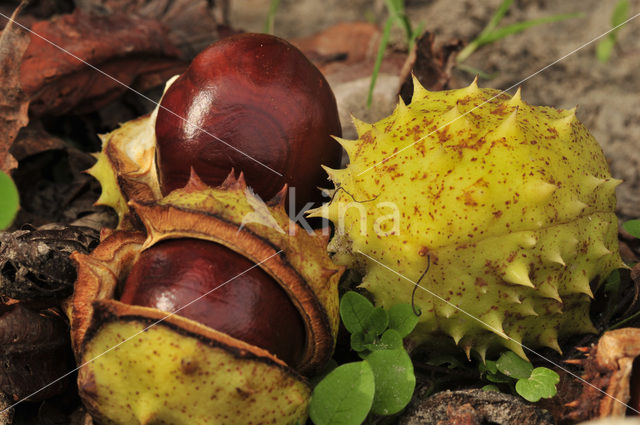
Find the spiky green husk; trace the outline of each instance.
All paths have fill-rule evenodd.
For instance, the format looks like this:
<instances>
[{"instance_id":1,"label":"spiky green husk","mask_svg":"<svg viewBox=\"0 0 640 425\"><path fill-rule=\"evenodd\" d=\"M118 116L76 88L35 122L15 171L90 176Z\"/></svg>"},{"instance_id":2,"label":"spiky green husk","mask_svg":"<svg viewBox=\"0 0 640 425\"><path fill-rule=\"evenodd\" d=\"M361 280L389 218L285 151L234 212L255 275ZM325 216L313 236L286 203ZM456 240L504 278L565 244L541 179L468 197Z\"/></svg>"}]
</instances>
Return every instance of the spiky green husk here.
<instances>
[{"instance_id":1,"label":"spiky green husk","mask_svg":"<svg viewBox=\"0 0 640 425\"><path fill-rule=\"evenodd\" d=\"M450 335L468 354L471 348L483 356L488 349L504 346L526 357L521 345L558 348L557 336L594 331L588 313L592 293L589 282L599 283L613 269L624 266L618 253L614 190L619 181L612 179L600 145L575 118L575 112L528 105L521 99L519 90L513 97L493 89L479 89L475 82L463 89L428 93L414 78L414 94L410 106L400 102L392 115L372 125L354 119L359 137L356 141L339 139L349 155L350 163L344 170L327 170L333 183L345 190L336 190L333 201L313 213L336 223L336 233L329 247L338 263L361 269L365 275L362 284L382 307L410 301L414 286L430 263L430 268L419 284L427 290L418 290L414 301L422 310L419 324L411 337L418 344L441 332Z\"/></svg>"}]
</instances>

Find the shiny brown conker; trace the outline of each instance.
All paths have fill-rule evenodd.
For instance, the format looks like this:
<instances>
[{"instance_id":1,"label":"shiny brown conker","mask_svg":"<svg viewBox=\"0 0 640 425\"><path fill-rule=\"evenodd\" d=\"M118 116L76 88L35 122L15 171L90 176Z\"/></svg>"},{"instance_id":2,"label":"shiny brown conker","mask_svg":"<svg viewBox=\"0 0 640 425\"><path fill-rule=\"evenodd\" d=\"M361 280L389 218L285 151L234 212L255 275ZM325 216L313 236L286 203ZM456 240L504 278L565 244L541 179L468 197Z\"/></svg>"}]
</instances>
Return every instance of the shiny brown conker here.
<instances>
[{"instance_id":1,"label":"shiny brown conker","mask_svg":"<svg viewBox=\"0 0 640 425\"><path fill-rule=\"evenodd\" d=\"M184 73L172 84L163 97L156 121L157 161L161 191L165 194L187 184L192 166L205 183L215 187L222 183L232 168L244 172L247 184L264 199L270 199L286 184L295 189L295 203L298 210L311 201L321 201L321 194L317 187L326 185L326 175L319 165L338 168L341 156L341 147L330 136L341 136L341 130L335 98L326 80L317 68L296 48L284 40L266 34L240 34L218 41L199 54Z\"/></svg>"},{"instance_id":2,"label":"shiny brown conker","mask_svg":"<svg viewBox=\"0 0 640 425\"><path fill-rule=\"evenodd\" d=\"M267 350L295 368L301 359L305 343L305 327L299 313L287 294L275 280L254 263L224 246L208 241L184 238L162 241L142 252L125 281L120 298L122 303L151 307L183 316L256 346Z\"/></svg>"}]
</instances>

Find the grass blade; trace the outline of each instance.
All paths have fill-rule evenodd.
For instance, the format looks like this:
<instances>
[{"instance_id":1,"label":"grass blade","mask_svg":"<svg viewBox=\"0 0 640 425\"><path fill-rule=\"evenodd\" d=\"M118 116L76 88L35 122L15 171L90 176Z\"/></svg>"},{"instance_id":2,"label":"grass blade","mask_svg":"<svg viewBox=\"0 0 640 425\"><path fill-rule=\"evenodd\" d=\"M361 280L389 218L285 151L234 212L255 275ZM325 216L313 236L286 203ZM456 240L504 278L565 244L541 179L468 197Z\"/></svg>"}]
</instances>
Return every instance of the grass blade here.
<instances>
[{"instance_id":1,"label":"grass blade","mask_svg":"<svg viewBox=\"0 0 640 425\"><path fill-rule=\"evenodd\" d=\"M404 0L385 0L385 2L389 11L390 17L402 27L406 33L406 37L409 42L409 50L411 50L411 41L414 36L414 32L411 25L410 21L405 13L404 6Z\"/></svg>"},{"instance_id":2,"label":"grass blade","mask_svg":"<svg viewBox=\"0 0 640 425\"><path fill-rule=\"evenodd\" d=\"M603 38L596 46L596 56L599 62L604 63L608 62L613 52L616 41L615 35L612 38L611 33L607 37Z\"/></svg>"},{"instance_id":3,"label":"grass blade","mask_svg":"<svg viewBox=\"0 0 640 425\"><path fill-rule=\"evenodd\" d=\"M569 13L567 14L561 14L527 21L519 22L497 29L486 35L477 39L478 47L491 43L511 35L519 33L531 27L543 24L561 21L577 17L582 16L582 13Z\"/></svg>"},{"instance_id":4,"label":"grass blade","mask_svg":"<svg viewBox=\"0 0 640 425\"><path fill-rule=\"evenodd\" d=\"M487 25L480 34L480 35L491 32L497 27L499 23L503 18L513 3L514 0L504 0L498 8Z\"/></svg>"},{"instance_id":5,"label":"grass blade","mask_svg":"<svg viewBox=\"0 0 640 425\"><path fill-rule=\"evenodd\" d=\"M275 15L279 6L280 0L271 0L269 10L266 18L263 32L269 34L273 34L274 27Z\"/></svg>"},{"instance_id":6,"label":"grass blade","mask_svg":"<svg viewBox=\"0 0 640 425\"><path fill-rule=\"evenodd\" d=\"M373 92L384 55L389 39L391 28L394 21L393 17L389 17L386 22L383 31L382 37L379 46L372 74L368 93L367 102L367 106L370 107L371 105Z\"/></svg>"},{"instance_id":7,"label":"grass blade","mask_svg":"<svg viewBox=\"0 0 640 425\"><path fill-rule=\"evenodd\" d=\"M497 26L503 18L513 3L514 0L504 0L495 12L491 19L478 36L460 51L456 58L457 63L461 63L465 60L482 45L479 40L481 40L495 30Z\"/></svg>"}]
</instances>

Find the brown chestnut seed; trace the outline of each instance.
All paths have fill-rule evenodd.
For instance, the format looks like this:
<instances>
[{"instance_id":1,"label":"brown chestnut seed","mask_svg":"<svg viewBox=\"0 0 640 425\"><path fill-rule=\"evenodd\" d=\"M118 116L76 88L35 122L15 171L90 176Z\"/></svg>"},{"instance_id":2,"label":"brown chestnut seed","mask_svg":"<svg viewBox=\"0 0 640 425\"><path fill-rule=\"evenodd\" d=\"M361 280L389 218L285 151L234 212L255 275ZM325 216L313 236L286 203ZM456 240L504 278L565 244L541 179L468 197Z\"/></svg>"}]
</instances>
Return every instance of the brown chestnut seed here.
<instances>
[{"instance_id":1,"label":"brown chestnut seed","mask_svg":"<svg viewBox=\"0 0 640 425\"><path fill-rule=\"evenodd\" d=\"M204 182L212 186L221 184L233 168L244 172L247 183L263 199L270 199L286 184L295 189L295 203L298 211L308 202L323 201L318 186L326 186L327 177L320 164L338 168L342 149L330 136L341 136L341 128L334 96L328 84L318 69L296 48L280 38L263 34L242 34L226 38L210 46L196 57L187 70L172 84L163 97L156 122L157 162L160 186L164 195L187 184L192 166ZM260 163L282 174L278 175Z\"/></svg>"},{"instance_id":2,"label":"brown chestnut seed","mask_svg":"<svg viewBox=\"0 0 640 425\"><path fill-rule=\"evenodd\" d=\"M176 313L251 344L267 350L295 368L301 359L305 343L305 328L301 317L285 291L265 272L248 259L221 245L211 242L194 239L173 239L156 244L142 253L126 279L120 299L122 303L152 307L168 312L173 312L208 292L213 291Z\"/></svg>"}]
</instances>

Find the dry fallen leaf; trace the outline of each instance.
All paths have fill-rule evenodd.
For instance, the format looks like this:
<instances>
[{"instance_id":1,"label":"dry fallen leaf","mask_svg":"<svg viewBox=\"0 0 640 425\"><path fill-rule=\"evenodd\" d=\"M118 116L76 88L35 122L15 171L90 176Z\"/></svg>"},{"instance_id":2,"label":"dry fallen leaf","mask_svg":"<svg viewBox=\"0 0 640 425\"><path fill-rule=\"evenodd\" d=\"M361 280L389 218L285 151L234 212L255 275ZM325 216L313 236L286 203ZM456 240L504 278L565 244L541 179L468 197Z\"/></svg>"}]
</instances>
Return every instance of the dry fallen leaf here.
<instances>
[{"instance_id":1,"label":"dry fallen leaf","mask_svg":"<svg viewBox=\"0 0 640 425\"><path fill-rule=\"evenodd\" d=\"M31 41L20 64L20 83L25 94L31 98L30 112L32 116L47 114L61 115L72 111L79 113L97 110L123 93L126 89L125 85L135 87L139 81L149 74L161 74L160 82L184 69L185 64L179 57L180 53L165 36L166 30L158 21L120 14L102 16L90 14L77 10L71 14L58 16L49 20L33 23ZM78 58L90 64L95 68L89 67Z\"/></svg>"},{"instance_id":2,"label":"dry fallen leaf","mask_svg":"<svg viewBox=\"0 0 640 425\"><path fill-rule=\"evenodd\" d=\"M436 47L435 42L435 35L427 31L417 40L401 75L402 85L399 92L405 103L409 104L413 91L413 85L411 74L415 75L418 80L426 89L434 91L444 90L450 88L451 73L454 66L457 54L465 44L460 40L453 40Z\"/></svg>"},{"instance_id":3,"label":"dry fallen leaf","mask_svg":"<svg viewBox=\"0 0 640 425\"><path fill-rule=\"evenodd\" d=\"M156 20L161 23L168 29L167 36L172 43L182 52L182 57L189 60L210 44L220 38L219 29L219 24L228 24L224 20L224 15L229 12L223 11L226 1L188 0L76 0L75 3L78 8L91 13L102 14L123 14L129 16L134 15L149 19ZM222 16L216 20L215 12Z\"/></svg>"},{"instance_id":4,"label":"dry fallen leaf","mask_svg":"<svg viewBox=\"0 0 640 425\"><path fill-rule=\"evenodd\" d=\"M9 22L5 27L0 36L0 79L1 83L0 88L0 170L7 173L17 166L17 162L9 152L10 148L20 129L28 124L28 112L29 101L22 90L20 82L20 63L23 55L29 44L29 35L20 27ZM12 19L18 15L25 4L24 2L13 12Z\"/></svg>"}]
</instances>

